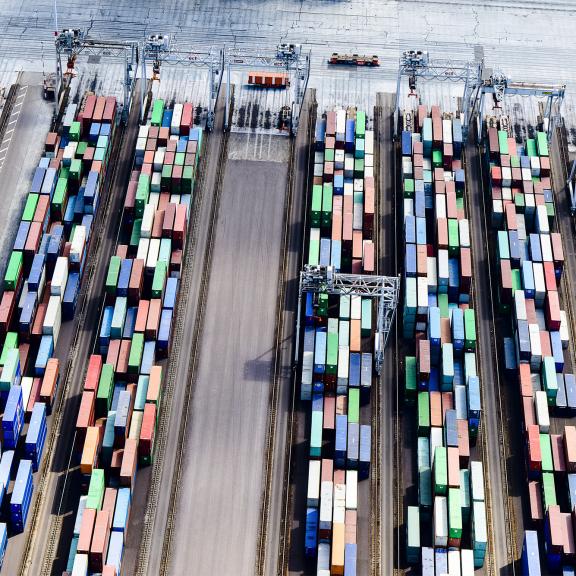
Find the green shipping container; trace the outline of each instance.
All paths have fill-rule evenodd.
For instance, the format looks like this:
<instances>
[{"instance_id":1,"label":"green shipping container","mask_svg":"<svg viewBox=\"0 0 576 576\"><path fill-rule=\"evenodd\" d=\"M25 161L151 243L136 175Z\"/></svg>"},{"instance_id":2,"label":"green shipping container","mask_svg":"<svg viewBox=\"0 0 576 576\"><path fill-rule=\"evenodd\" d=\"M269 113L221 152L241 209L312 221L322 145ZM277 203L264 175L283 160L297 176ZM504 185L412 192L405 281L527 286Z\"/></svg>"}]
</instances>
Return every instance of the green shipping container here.
<instances>
[{"instance_id":1,"label":"green shipping container","mask_svg":"<svg viewBox=\"0 0 576 576\"><path fill-rule=\"evenodd\" d=\"M409 564L418 564L420 561L420 509L416 506L408 506L407 509L406 532L406 559Z\"/></svg>"},{"instance_id":2,"label":"green shipping container","mask_svg":"<svg viewBox=\"0 0 576 576\"><path fill-rule=\"evenodd\" d=\"M161 126L165 103L163 99L156 99L153 104L152 112L151 117L151 125L160 127Z\"/></svg>"},{"instance_id":3,"label":"green shipping container","mask_svg":"<svg viewBox=\"0 0 576 576\"><path fill-rule=\"evenodd\" d=\"M433 469L434 495L446 495L448 487L447 451L445 447L436 446L435 451Z\"/></svg>"},{"instance_id":4,"label":"green shipping container","mask_svg":"<svg viewBox=\"0 0 576 576\"><path fill-rule=\"evenodd\" d=\"M22 217L22 221L32 221L34 216L35 211L38 203L39 195L30 193L27 198Z\"/></svg>"},{"instance_id":5,"label":"green shipping container","mask_svg":"<svg viewBox=\"0 0 576 576\"><path fill-rule=\"evenodd\" d=\"M322 317L326 317L328 314L328 295L323 293L318 295L318 303L317 312L318 316Z\"/></svg>"},{"instance_id":6,"label":"green shipping container","mask_svg":"<svg viewBox=\"0 0 576 576\"><path fill-rule=\"evenodd\" d=\"M354 172L356 177L360 177L363 175L365 167L365 162L364 158L356 158L354 161Z\"/></svg>"},{"instance_id":7,"label":"green shipping container","mask_svg":"<svg viewBox=\"0 0 576 576\"><path fill-rule=\"evenodd\" d=\"M130 241L129 243L131 247L136 248L140 241L141 236L141 232L142 218L134 220L134 221L131 233Z\"/></svg>"},{"instance_id":8,"label":"green shipping container","mask_svg":"<svg viewBox=\"0 0 576 576\"><path fill-rule=\"evenodd\" d=\"M520 290L522 289L522 285L521 272L519 269L512 269L511 273L512 285L512 290L513 294L514 294L516 290Z\"/></svg>"},{"instance_id":9,"label":"green shipping container","mask_svg":"<svg viewBox=\"0 0 576 576\"><path fill-rule=\"evenodd\" d=\"M81 123L77 121L75 121L70 125L69 132L69 137L71 141L76 141L77 143L80 139L81 131Z\"/></svg>"},{"instance_id":10,"label":"green shipping container","mask_svg":"<svg viewBox=\"0 0 576 576\"><path fill-rule=\"evenodd\" d=\"M348 423L359 423L360 399L360 392L359 388L348 388Z\"/></svg>"},{"instance_id":11,"label":"green shipping container","mask_svg":"<svg viewBox=\"0 0 576 576\"><path fill-rule=\"evenodd\" d=\"M450 257L454 257L458 255L459 251L459 233L458 220L454 219L448 219L448 243L449 253Z\"/></svg>"},{"instance_id":12,"label":"green shipping container","mask_svg":"<svg viewBox=\"0 0 576 576\"><path fill-rule=\"evenodd\" d=\"M407 198L413 198L414 196L414 180L409 178L408 178L404 180L404 197Z\"/></svg>"},{"instance_id":13,"label":"green shipping container","mask_svg":"<svg viewBox=\"0 0 576 576\"><path fill-rule=\"evenodd\" d=\"M10 291L15 291L22 272L23 258L23 253L19 251L12 251L10 257L6 271L4 281L4 289Z\"/></svg>"},{"instance_id":14,"label":"green shipping container","mask_svg":"<svg viewBox=\"0 0 576 576\"><path fill-rule=\"evenodd\" d=\"M554 472L552 450L551 444L551 440L549 434L545 433L540 433L540 442L542 462L542 472Z\"/></svg>"},{"instance_id":15,"label":"green shipping container","mask_svg":"<svg viewBox=\"0 0 576 576\"><path fill-rule=\"evenodd\" d=\"M105 285L105 290L109 295L115 295L117 286L121 264L121 258L115 255L111 257L108 269Z\"/></svg>"},{"instance_id":16,"label":"green shipping container","mask_svg":"<svg viewBox=\"0 0 576 576\"><path fill-rule=\"evenodd\" d=\"M527 139L526 144L526 155L530 157L534 156L538 156L537 151L536 141L533 139Z\"/></svg>"},{"instance_id":17,"label":"green shipping container","mask_svg":"<svg viewBox=\"0 0 576 576\"><path fill-rule=\"evenodd\" d=\"M0 357L0 366L4 366L6 362L6 358L9 350L18 348L18 334L15 332L8 332L5 338Z\"/></svg>"},{"instance_id":18,"label":"green shipping container","mask_svg":"<svg viewBox=\"0 0 576 576\"><path fill-rule=\"evenodd\" d=\"M355 134L356 138L361 138L362 140L365 136L366 124L366 115L364 111L357 111L356 116L355 130Z\"/></svg>"},{"instance_id":19,"label":"green shipping container","mask_svg":"<svg viewBox=\"0 0 576 576\"><path fill-rule=\"evenodd\" d=\"M326 183L323 185L322 200L322 224L329 227L332 221L333 197L333 187L331 183Z\"/></svg>"},{"instance_id":20,"label":"green shipping container","mask_svg":"<svg viewBox=\"0 0 576 576\"><path fill-rule=\"evenodd\" d=\"M426 391L418 393L418 436L428 436L430 428L430 408L429 393Z\"/></svg>"},{"instance_id":21,"label":"green shipping container","mask_svg":"<svg viewBox=\"0 0 576 576\"><path fill-rule=\"evenodd\" d=\"M413 404L415 400L417 392L417 373L416 356L407 356L405 359L405 401L410 404Z\"/></svg>"},{"instance_id":22,"label":"green shipping container","mask_svg":"<svg viewBox=\"0 0 576 576\"><path fill-rule=\"evenodd\" d=\"M166 164L162 167L161 178L161 190L169 190L171 186L172 173L173 169L173 165L166 165Z\"/></svg>"},{"instance_id":23,"label":"green shipping container","mask_svg":"<svg viewBox=\"0 0 576 576\"><path fill-rule=\"evenodd\" d=\"M433 504L432 489L432 471L430 467L420 469L418 473L419 477L418 490L418 501L421 508L429 512L431 509Z\"/></svg>"},{"instance_id":24,"label":"green shipping container","mask_svg":"<svg viewBox=\"0 0 576 576\"><path fill-rule=\"evenodd\" d=\"M111 338L116 339L120 339L122 335L127 312L128 305L127 301L127 297L117 297L114 306L110 334Z\"/></svg>"},{"instance_id":25,"label":"green shipping container","mask_svg":"<svg viewBox=\"0 0 576 576\"><path fill-rule=\"evenodd\" d=\"M510 258L508 238L508 233L505 231L498 231L498 258L501 260L509 260Z\"/></svg>"},{"instance_id":26,"label":"green shipping container","mask_svg":"<svg viewBox=\"0 0 576 576\"><path fill-rule=\"evenodd\" d=\"M158 262L164 262L168 268L170 261L172 252L171 245L171 239L167 238L162 238L160 242L160 248L158 256Z\"/></svg>"},{"instance_id":27,"label":"green shipping container","mask_svg":"<svg viewBox=\"0 0 576 576\"><path fill-rule=\"evenodd\" d=\"M71 163L70 170L70 178L76 181L80 181L82 177L82 161L79 159L73 159Z\"/></svg>"},{"instance_id":28,"label":"green shipping container","mask_svg":"<svg viewBox=\"0 0 576 576\"><path fill-rule=\"evenodd\" d=\"M348 320L350 317L350 304L351 300L349 295L341 295L339 301L339 318L341 319Z\"/></svg>"},{"instance_id":29,"label":"green shipping container","mask_svg":"<svg viewBox=\"0 0 576 576\"><path fill-rule=\"evenodd\" d=\"M435 168L444 166L443 165L443 158L442 151L438 150L434 150L432 156L433 167Z\"/></svg>"},{"instance_id":30,"label":"green shipping container","mask_svg":"<svg viewBox=\"0 0 576 576\"><path fill-rule=\"evenodd\" d=\"M312 414L311 428L310 443L310 458L321 458L322 439L323 411L313 411Z\"/></svg>"},{"instance_id":31,"label":"green shipping container","mask_svg":"<svg viewBox=\"0 0 576 576\"><path fill-rule=\"evenodd\" d=\"M322 185L316 184L318 185L313 185L312 193L311 210L311 227L319 227L321 222L321 217L323 189Z\"/></svg>"},{"instance_id":32,"label":"green shipping container","mask_svg":"<svg viewBox=\"0 0 576 576\"><path fill-rule=\"evenodd\" d=\"M52 200L52 206L54 210L58 210L63 211L63 208L66 203L68 187L68 178L63 177L59 177L57 182Z\"/></svg>"},{"instance_id":33,"label":"green shipping container","mask_svg":"<svg viewBox=\"0 0 576 576\"><path fill-rule=\"evenodd\" d=\"M462 516L464 523L468 523L470 517L471 507L470 480L470 471L467 469L460 469L460 494L461 500Z\"/></svg>"},{"instance_id":34,"label":"green shipping container","mask_svg":"<svg viewBox=\"0 0 576 576\"><path fill-rule=\"evenodd\" d=\"M364 338L370 336L372 328L372 299L362 298L361 319L361 333Z\"/></svg>"},{"instance_id":35,"label":"green shipping container","mask_svg":"<svg viewBox=\"0 0 576 576\"><path fill-rule=\"evenodd\" d=\"M105 478L103 469L93 469L88 490L86 505L87 509L101 510L104 496L105 486Z\"/></svg>"},{"instance_id":36,"label":"green shipping container","mask_svg":"<svg viewBox=\"0 0 576 576\"><path fill-rule=\"evenodd\" d=\"M542 132L537 132L536 136L536 140L538 155L542 157L549 157L549 151L548 146L547 137L546 133Z\"/></svg>"},{"instance_id":37,"label":"green shipping container","mask_svg":"<svg viewBox=\"0 0 576 576\"><path fill-rule=\"evenodd\" d=\"M149 382L149 376L145 375L140 375L138 380L135 398L134 405L134 410L144 411L146 400L146 398Z\"/></svg>"},{"instance_id":38,"label":"green shipping container","mask_svg":"<svg viewBox=\"0 0 576 576\"><path fill-rule=\"evenodd\" d=\"M449 302L448 295L445 293L441 294L438 294L438 307L440 308L440 312L441 318L449 318L450 314L449 313Z\"/></svg>"},{"instance_id":39,"label":"green shipping container","mask_svg":"<svg viewBox=\"0 0 576 576\"><path fill-rule=\"evenodd\" d=\"M466 351L475 351L476 347L476 337L475 316L475 312L473 308L469 308L464 311L464 320L465 342L465 347Z\"/></svg>"},{"instance_id":40,"label":"green shipping container","mask_svg":"<svg viewBox=\"0 0 576 576\"><path fill-rule=\"evenodd\" d=\"M137 188L135 198L135 213L138 218L142 217L145 205L148 201L150 190L150 178L148 174L141 173L139 176Z\"/></svg>"},{"instance_id":41,"label":"green shipping container","mask_svg":"<svg viewBox=\"0 0 576 576\"><path fill-rule=\"evenodd\" d=\"M86 151L88 147L88 143L83 141L78 143L76 150L75 156L78 158L82 159L82 158Z\"/></svg>"},{"instance_id":42,"label":"green shipping container","mask_svg":"<svg viewBox=\"0 0 576 576\"><path fill-rule=\"evenodd\" d=\"M144 334L140 333L134 333L131 344L128 362L128 372L132 374L138 374L139 372L144 346Z\"/></svg>"},{"instance_id":43,"label":"green shipping container","mask_svg":"<svg viewBox=\"0 0 576 576\"><path fill-rule=\"evenodd\" d=\"M154 272L151 291L152 298L162 298L165 286L167 274L167 266L166 262L162 261L158 261Z\"/></svg>"},{"instance_id":44,"label":"green shipping container","mask_svg":"<svg viewBox=\"0 0 576 576\"><path fill-rule=\"evenodd\" d=\"M510 164L512 168L520 168L521 166L521 164L519 156L510 156Z\"/></svg>"},{"instance_id":45,"label":"green shipping container","mask_svg":"<svg viewBox=\"0 0 576 576\"><path fill-rule=\"evenodd\" d=\"M310 235L309 249L308 264L316 267L319 263L320 239L320 230L317 228L312 228Z\"/></svg>"},{"instance_id":46,"label":"green shipping container","mask_svg":"<svg viewBox=\"0 0 576 576\"><path fill-rule=\"evenodd\" d=\"M114 366L111 364L103 364L101 372L96 397L96 413L98 418L106 416L110 408L112 401L114 389Z\"/></svg>"},{"instance_id":47,"label":"green shipping container","mask_svg":"<svg viewBox=\"0 0 576 576\"><path fill-rule=\"evenodd\" d=\"M448 493L448 507L449 529L449 538L458 539L462 537L462 499L459 488L449 488Z\"/></svg>"},{"instance_id":48,"label":"green shipping container","mask_svg":"<svg viewBox=\"0 0 576 576\"><path fill-rule=\"evenodd\" d=\"M179 166L184 166L185 157L185 153L179 152L175 154L174 165Z\"/></svg>"},{"instance_id":49,"label":"green shipping container","mask_svg":"<svg viewBox=\"0 0 576 576\"><path fill-rule=\"evenodd\" d=\"M547 395L549 405L555 406L556 402L556 398L558 391L558 384L556 374L556 370L554 358L550 356L544 356L541 367L542 382Z\"/></svg>"},{"instance_id":50,"label":"green shipping container","mask_svg":"<svg viewBox=\"0 0 576 576\"><path fill-rule=\"evenodd\" d=\"M327 374L337 374L338 356L338 344L339 340L338 329L338 320L330 317L328 321L327 341L326 370Z\"/></svg>"},{"instance_id":51,"label":"green shipping container","mask_svg":"<svg viewBox=\"0 0 576 576\"><path fill-rule=\"evenodd\" d=\"M183 173L181 183L181 189L183 194L189 194L192 192L194 179L194 166L184 166Z\"/></svg>"},{"instance_id":52,"label":"green shipping container","mask_svg":"<svg viewBox=\"0 0 576 576\"><path fill-rule=\"evenodd\" d=\"M506 131L499 130L498 132L499 150L501 155L508 155L509 153L508 142L508 135Z\"/></svg>"},{"instance_id":53,"label":"green shipping container","mask_svg":"<svg viewBox=\"0 0 576 576\"><path fill-rule=\"evenodd\" d=\"M553 473L547 472L542 473L542 486L543 498L544 510L547 511L548 507L552 505L557 505L557 500L554 477Z\"/></svg>"},{"instance_id":54,"label":"green shipping container","mask_svg":"<svg viewBox=\"0 0 576 576\"><path fill-rule=\"evenodd\" d=\"M335 150L331 148L326 148L325 151L324 158L325 162L334 162L335 156Z\"/></svg>"}]
</instances>

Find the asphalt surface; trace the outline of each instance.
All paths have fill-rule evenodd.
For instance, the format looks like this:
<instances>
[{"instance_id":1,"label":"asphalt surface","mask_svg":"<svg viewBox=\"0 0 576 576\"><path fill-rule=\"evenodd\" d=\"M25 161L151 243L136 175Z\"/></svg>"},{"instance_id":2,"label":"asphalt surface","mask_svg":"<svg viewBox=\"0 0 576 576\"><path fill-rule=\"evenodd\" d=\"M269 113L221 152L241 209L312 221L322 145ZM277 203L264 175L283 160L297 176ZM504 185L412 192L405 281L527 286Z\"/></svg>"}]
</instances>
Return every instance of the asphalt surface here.
<instances>
[{"instance_id":1,"label":"asphalt surface","mask_svg":"<svg viewBox=\"0 0 576 576\"><path fill-rule=\"evenodd\" d=\"M473 261L474 295L478 339L476 356L481 378L482 410L482 424L485 446L481 453L485 469L485 482L488 488L487 513L489 514L491 546L487 554L488 566L492 566L497 574L508 574L512 569L508 552L512 527L509 516L510 504L508 500L507 468L508 448L504 434L502 418L502 392L494 320L496 313L494 306L495 290L498 284L498 279L490 265L490 254L488 246L488 231L486 224L490 221L484 200L482 174L477 146L470 142L466 147L466 161L467 187Z\"/></svg>"},{"instance_id":2,"label":"asphalt surface","mask_svg":"<svg viewBox=\"0 0 576 576\"><path fill-rule=\"evenodd\" d=\"M99 211L97 226L90 250L89 264L84 280L83 292L79 298L75 322L68 324L59 341L57 354L68 367L67 379L62 378L60 406L56 411L58 422L54 415L50 418L51 425L55 426L54 451L45 458L43 468L46 472L41 489L35 486L40 497L36 504L36 521L30 524L34 529L30 536L22 570L18 570L17 557L8 574L20 573L37 575L64 570L68 555L73 523L80 493L76 463L71 457L75 426L86 364L92 350L100 315L101 298L108 261L113 253L120 224L122 202L132 163L132 152L137 134L137 105L132 111L128 128L117 158L115 170L108 174L109 205ZM47 438L45 451L50 443Z\"/></svg>"},{"instance_id":3,"label":"asphalt surface","mask_svg":"<svg viewBox=\"0 0 576 576\"><path fill-rule=\"evenodd\" d=\"M192 565L200 573L208 575L228 574L253 575L259 522L264 445L271 385L276 304L284 198L286 192L287 166L272 159L263 161L227 160L220 201L204 323L190 412L190 421L184 441L184 455L178 506L174 529L176 539L169 558L170 574L182 574ZM244 137L237 135L239 141L228 144L242 146Z\"/></svg>"}]
</instances>

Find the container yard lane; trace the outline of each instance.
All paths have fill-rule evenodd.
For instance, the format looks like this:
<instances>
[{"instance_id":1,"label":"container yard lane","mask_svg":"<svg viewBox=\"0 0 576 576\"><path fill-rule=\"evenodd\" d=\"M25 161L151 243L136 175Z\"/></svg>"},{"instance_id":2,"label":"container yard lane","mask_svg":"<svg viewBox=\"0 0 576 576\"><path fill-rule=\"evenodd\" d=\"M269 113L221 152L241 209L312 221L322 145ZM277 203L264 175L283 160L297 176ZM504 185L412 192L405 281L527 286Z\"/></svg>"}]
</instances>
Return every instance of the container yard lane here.
<instances>
[{"instance_id":1,"label":"container yard lane","mask_svg":"<svg viewBox=\"0 0 576 576\"><path fill-rule=\"evenodd\" d=\"M486 493L489 499L488 509L490 518L492 551L487 564L493 568L493 573L506 574L513 569L514 549L511 539L513 518L508 497L508 489L507 476L508 440L503 428L499 369L495 338L494 313L492 298L495 279L491 272L488 250L487 229L488 221L485 214L479 151L476 145L469 143L466 148L466 163L469 191L469 202L471 218L471 237L475 284L475 302L478 315L479 359L483 384L482 388L484 429L485 433L484 460L487 470L486 478L489 488Z\"/></svg>"},{"instance_id":2,"label":"container yard lane","mask_svg":"<svg viewBox=\"0 0 576 576\"><path fill-rule=\"evenodd\" d=\"M171 546L163 552L168 574L185 574L191 565L198 574L225 574L252 575L254 571L263 484L265 445L274 355L275 314L279 277L279 267L288 172L289 140L282 137L231 134L227 157L223 159L223 178L218 205L206 300L205 316L198 351L198 362L193 381L193 395L185 416L189 419L185 434L178 493Z\"/></svg>"}]
</instances>

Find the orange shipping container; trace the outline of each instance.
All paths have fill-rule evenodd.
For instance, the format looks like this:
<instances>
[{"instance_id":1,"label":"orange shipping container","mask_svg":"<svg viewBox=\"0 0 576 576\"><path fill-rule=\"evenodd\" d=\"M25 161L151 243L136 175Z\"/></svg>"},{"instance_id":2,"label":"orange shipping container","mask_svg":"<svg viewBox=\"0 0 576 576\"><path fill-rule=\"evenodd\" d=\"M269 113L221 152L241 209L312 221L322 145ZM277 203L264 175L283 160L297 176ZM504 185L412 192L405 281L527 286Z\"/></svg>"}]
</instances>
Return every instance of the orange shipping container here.
<instances>
[{"instance_id":1,"label":"orange shipping container","mask_svg":"<svg viewBox=\"0 0 576 576\"><path fill-rule=\"evenodd\" d=\"M155 435L156 413L156 405L151 403L146 403L144 410L140 434L140 440L138 447L140 457L149 457L153 452Z\"/></svg>"},{"instance_id":2,"label":"orange shipping container","mask_svg":"<svg viewBox=\"0 0 576 576\"><path fill-rule=\"evenodd\" d=\"M154 365L151 369L149 377L149 382L147 390L146 402L151 402L157 404L161 396L162 370L161 366Z\"/></svg>"},{"instance_id":3,"label":"orange shipping container","mask_svg":"<svg viewBox=\"0 0 576 576\"><path fill-rule=\"evenodd\" d=\"M117 339L112 339L114 340L110 340L106 359L106 363L110 364L114 367L114 371L116 371L117 367L119 352L120 348L121 340Z\"/></svg>"},{"instance_id":4,"label":"orange shipping container","mask_svg":"<svg viewBox=\"0 0 576 576\"><path fill-rule=\"evenodd\" d=\"M47 363L40 391L40 400L46 404L48 413L50 413L58 385L60 376L59 370L60 364L58 358L50 358Z\"/></svg>"},{"instance_id":5,"label":"orange shipping container","mask_svg":"<svg viewBox=\"0 0 576 576\"><path fill-rule=\"evenodd\" d=\"M86 430L84 444L80 464L80 470L82 474L90 475L95 467L97 467L100 446L101 432L102 428L97 426L89 426Z\"/></svg>"},{"instance_id":6,"label":"orange shipping container","mask_svg":"<svg viewBox=\"0 0 576 576\"><path fill-rule=\"evenodd\" d=\"M442 414L442 400L441 393L437 391L432 391L429 393L430 403L430 425L433 427L442 427L443 423Z\"/></svg>"},{"instance_id":7,"label":"orange shipping container","mask_svg":"<svg viewBox=\"0 0 576 576\"><path fill-rule=\"evenodd\" d=\"M95 392L91 391L84 391L82 394L81 401L76 424L76 428L81 434L85 433L87 427L94 425Z\"/></svg>"},{"instance_id":8,"label":"orange shipping container","mask_svg":"<svg viewBox=\"0 0 576 576\"><path fill-rule=\"evenodd\" d=\"M151 234L152 234L152 238L162 238L163 226L164 216L165 212L162 210L156 210L154 216Z\"/></svg>"},{"instance_id":9,"label":"orange shipping container","mask_svg":"<svg viewBox=\"0 0 576 576\"><path fill-rule=\"evenodd\" d=\"M353 230L352 241L353 242L352 249L352 257L358 259L362 259L362 246L363 238L361 230Z\"/></svg>"},{"instance_id":10,"label":"orange shipping container","mask_svg":"<svg viewBox=\"0 0 576 576\"><path fill-rule=\"evenodd\" d=\"M150 304L148 300L141 300L138 305L138 307L135 325L135 332L140 333L145 333L147 321L149 309L149 304Z\"/></svg>"},{"instance_id":11,"label":"orange shipping container","mask_svg":"<svg viewBox=\"0 0 576 576\"><path fill-rule=\"evenodd\" d=\"M334 523L332 531L331 567L331 575L343 575L344 573L345 526L343 523Z\"/></svg>"},{"instance_id":12,"label":"orange shipping container","mask_svg":"<svg viewBox=\"0 0 576 576\"><path fill-rule=\"evenodd\" d=\"M119 352L117 364L116 371L119 375L123 375L127 374L128 370L128 363L130 351L131 341L132 340L124 339L121 342Z\"/></svg>"},{"instance_id":13,"label":"orange shipping container","mask_svg":"<svg viewBox=\"0 0 576 576\"><path fill-rule=\"evenodd\" d=\"M355 319L350 319L350 352L361 352L361 320Z\"/></svg>"},{"instance_id":14,"label":"orange shipping container","mask_svg":"<svg viewBox=\"0 0 576 576\"><path fill-rule=\"evenodd\" d=\"M530 364L521 363L519 366L519 378L521 397L528 397L532 400L533 392L531 380Z\"/></svg>"},{"instance_id":15,"label":"orange shipping container","mask_svg":"<svg viewBox=\"0 0 576 576\"><path fill-rule=\"evenodd\" d=\"M137 449L138 443L136 439L127 438L125 443L120 472L120 484L123 486L127 486L132 488L137 468Z\"/></svg>"},{"instance_id":16,"label":"orange shipping container","mask_svg":"<svg viewBox=\"0 0 576 576\"><path fill-rule=\"evenodd\" d=\"M460 488L460 464L459 449L456 447L447 447L448 465L448 483L449 487Z\"/></svg>"},{"instance_id":17,"label":"orange shipping container","mask_svg":"<svg viewBox=\"0 0 576 576\"><path fill-rule=\"evenodd\" d=\"M331 240L342 240L342 230L343 208L343 196L333 196L333 206L332 227Z\"/></svg>"}]
</instances>

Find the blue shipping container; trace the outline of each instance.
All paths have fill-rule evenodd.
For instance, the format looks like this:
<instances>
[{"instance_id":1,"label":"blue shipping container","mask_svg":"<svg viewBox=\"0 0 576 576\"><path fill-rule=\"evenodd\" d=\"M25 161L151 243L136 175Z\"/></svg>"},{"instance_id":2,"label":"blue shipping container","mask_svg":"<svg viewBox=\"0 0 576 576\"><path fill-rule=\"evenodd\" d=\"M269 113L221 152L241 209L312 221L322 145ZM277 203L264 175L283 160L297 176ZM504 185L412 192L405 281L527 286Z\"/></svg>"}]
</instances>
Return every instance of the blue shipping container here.
<instances>
[{"instance_id":1,"label":"blue shipping container","mask_svg":"<svg viewBox=\"0 0 576 576\"><path fill-rule=\"evenodd\" d=\"M48 360L54 355L54 341L52 335L43 335L41 338L37 356L34 367L35 376L40 377L44 375L45 370Z\"/></svg>"},{"instance_id":2,"label":"blue shipping container","mask_svg":"<svg viewBox=\"0 0 576 576\"><path fill-rule=\"evenodd\" d=\"M46 416L46 405L41 402L35 402L26 436L24 451L26 457L32 461L33 469L35 472L38 470L41 459L47 431Z\"/></svg>"},{"instance_id":3,"label":"blue shipping container","mask_svg":"<svg viewBox=\"0 0 576 576\"><path fill-rule=\"evenodd\" d=\"M32 497L33 488L32 467L32 462L29 460L21 460L18 469L10 502L10 520L13 531L19 533L23 531L25 527Z\"/></svg>"}]
</instances>

